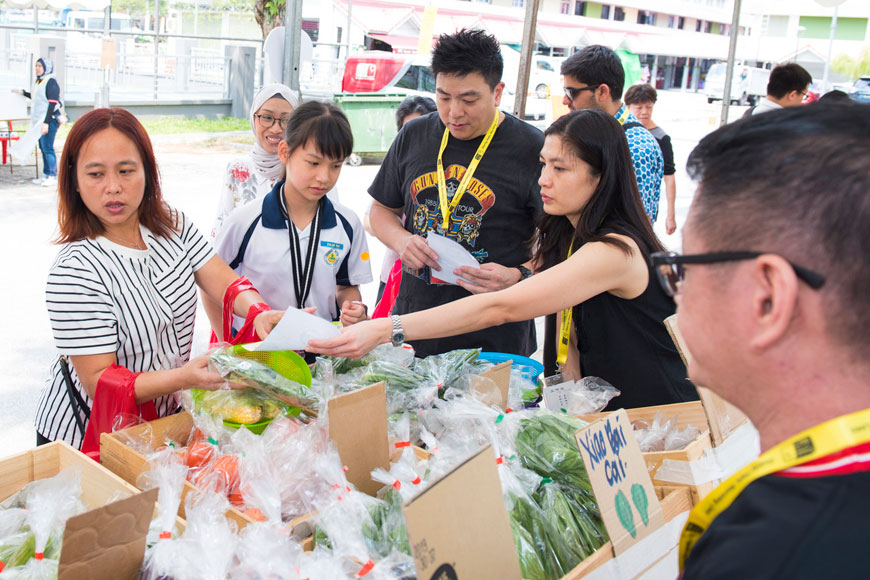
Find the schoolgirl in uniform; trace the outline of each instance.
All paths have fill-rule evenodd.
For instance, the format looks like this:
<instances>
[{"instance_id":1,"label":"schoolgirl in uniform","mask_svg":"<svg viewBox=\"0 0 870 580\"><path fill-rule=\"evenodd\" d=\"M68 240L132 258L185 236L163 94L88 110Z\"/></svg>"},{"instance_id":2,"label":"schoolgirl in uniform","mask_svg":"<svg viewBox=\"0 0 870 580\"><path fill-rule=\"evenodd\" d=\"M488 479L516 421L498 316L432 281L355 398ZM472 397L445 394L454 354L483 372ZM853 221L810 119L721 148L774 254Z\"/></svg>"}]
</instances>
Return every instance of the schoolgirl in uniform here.
<instances>
[{"instance_id":1,"label":"schoolgirl in uniform","mask_svg":"<svg viewBox=\"0 0 870 580\"><path fill-rule=\"evenodd\" d=\"M337 182L344 160L352 153L353 139L348 119L338 107L330 103L308 102L295 109L287 122L284 140L279 144L278 154L286 170L286 179L279 181L263 199L235 209L227 218L216 239L216 250L237 273L248 278L271 306L285 308L314 308L315 314L329 321L340 320L345 326L367 319L367 311L361 300L358 285L372 281L367 243L361 223L353 211L328 199L326 195ZM232 327L238 331L243 321L237 316ZM211 312L210 320L220 320L220 313ZM218 304L208 304L206 308L215 309ZM219 329L215 329L218 338L223 338Z\"/></svg>"}]
</instances>

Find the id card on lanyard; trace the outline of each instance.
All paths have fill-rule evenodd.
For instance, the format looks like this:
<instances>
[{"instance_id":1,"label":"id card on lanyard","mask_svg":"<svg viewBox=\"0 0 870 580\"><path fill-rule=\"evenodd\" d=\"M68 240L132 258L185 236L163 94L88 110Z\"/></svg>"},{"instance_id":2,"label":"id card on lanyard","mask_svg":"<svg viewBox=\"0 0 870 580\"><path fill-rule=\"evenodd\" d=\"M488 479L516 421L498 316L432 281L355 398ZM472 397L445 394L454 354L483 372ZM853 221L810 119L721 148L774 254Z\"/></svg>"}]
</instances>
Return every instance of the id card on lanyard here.
<instances>
[{"instance_id":1,"label":"id card on lanyard","mask_svg":"<svg viewBox=\"0 0 870 580\"><path fill-rule=\"evenodd\" d=\"M297 308L301 309L305 307L305 303L310 293L314 275L316 255L322 228L322 218L325 204L322 197L318 203L317 209L310 225L310 230L308 246L306 254L302 255L301 241L295 225L290 217L284 196L284 189L282 185L280 198L281 206L286 218L289 235L290 254L293 277L294 292L297 302Z\"/></svg>"},{"instance_id":2,"label":"id card on lanyard","mask_svg":"<svg viewBox=\"0 0 870 580\"><path fill-rule=\"evenodd\" d=\"M679 563L681 573L685 568L686 562L694 546L716 517L728 508L748 485L761 477L828 456L845 449L870 442L870 408L828 421L804 431L786 440L765 452L757 459L720 484L713 492L698 503L692 510L681 535L679 549Z\"/></svg>"}]
</instances>

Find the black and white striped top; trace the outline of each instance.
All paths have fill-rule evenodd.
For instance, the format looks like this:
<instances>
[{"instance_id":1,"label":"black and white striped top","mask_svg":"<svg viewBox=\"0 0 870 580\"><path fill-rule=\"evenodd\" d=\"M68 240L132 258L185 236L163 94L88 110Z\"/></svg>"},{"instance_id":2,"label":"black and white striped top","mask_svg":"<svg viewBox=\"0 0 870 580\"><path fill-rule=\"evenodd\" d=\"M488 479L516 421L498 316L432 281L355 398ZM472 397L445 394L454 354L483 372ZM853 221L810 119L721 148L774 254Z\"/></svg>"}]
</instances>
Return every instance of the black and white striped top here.
<instances>
[{"instance_id":1,"label":"black and white striped top","mask_svg":"<svg viewBox=\"0 0 870 580\"><path fill-rule=\"evenodd\" d=\"M209 243L182 212L173 212L179 228L167 238L158 237L139 225L148 250L135 250L116 244L105 238L87 239L63 245L50 270L46 290L46 302L56 344L61 355L116 354L117 364L137 373L179 367L189 360L191 349L197 300L197 289L193 273L215 255ZM35 420L37 431L50 440L65 440L78 449L83 439L78 431L60 368L60 362L56 361L41 395ZM170 414L178 408L173 395L159 397L155 402L159 417ZM92 404L70 364L74 384L87 404Z\"/></svg>"}]
</instances>

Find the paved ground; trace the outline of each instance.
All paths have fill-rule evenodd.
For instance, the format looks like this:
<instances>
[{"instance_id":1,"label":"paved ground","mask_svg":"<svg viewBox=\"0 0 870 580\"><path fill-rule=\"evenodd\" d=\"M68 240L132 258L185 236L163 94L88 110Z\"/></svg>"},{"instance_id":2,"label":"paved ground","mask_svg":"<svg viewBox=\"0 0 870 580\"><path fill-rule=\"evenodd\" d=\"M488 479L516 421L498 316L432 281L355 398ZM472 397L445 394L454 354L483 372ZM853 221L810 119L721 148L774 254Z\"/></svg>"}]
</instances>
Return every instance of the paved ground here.
<instances>
[{"instance_id":1,"label":"paved ground","mask_svg":"<svg viewBox=\"0 0 870 580\"><path fill-rule=\"evenodd\" d=\"M0 457L33 447L35 440L32 419L49 364L55 353L44 302L45 276L57 251L50 241L56 233L55 192L30 183L34 169L16 166L14 176L7 167L0 167L0 240L7 253L6 273L0 286L0 301L5 308L0 355ZM233 144L234 136L194 135L155 136L154 141L166 197L170 204L186 212L202 230L210 230L216 209L216 195L227 160L247 151L247 146ZM662 92L656 111L656 120L672 135L678 168L677 222L681 228L692 196L693 186L684 173L685 159L698 140L718 125L719 108L707 104L703 96L676 92ZM342 201L362 215L369 202L365 190L379 167L375 165L344 168L338 185ZM207 340L205 316L200 313L194 350L201 352ZM373 267L379 267L384 248L376 239L369 237ZM675 236L665 236L661 218L655 230L669 247L678 248L680 244L679 228ZM372 306L377 290L377 283L362 287L364 301ZM743 112L735 107L731 117L736 118ZM660 215L665 215L663 199Z\"/></svg>"}]
</instances>

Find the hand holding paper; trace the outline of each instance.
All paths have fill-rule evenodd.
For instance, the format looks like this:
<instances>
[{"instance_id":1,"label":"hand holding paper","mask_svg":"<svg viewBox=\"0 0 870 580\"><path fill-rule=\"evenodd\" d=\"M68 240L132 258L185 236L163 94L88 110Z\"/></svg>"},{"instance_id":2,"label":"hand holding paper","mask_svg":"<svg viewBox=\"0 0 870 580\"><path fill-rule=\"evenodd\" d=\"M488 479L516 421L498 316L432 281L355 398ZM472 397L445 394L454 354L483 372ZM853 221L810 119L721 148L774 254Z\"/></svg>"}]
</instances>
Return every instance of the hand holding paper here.
<instances>
[{"instance_id":1,"label":"hand holding paper","mask_svg":"<svg viewBox=\"0 0 870 580\"><path fill-rule=\"evenodd\" d=\"M339 329L331 323L312 314L293 308L288 308L284 313L281 319L264 340L256 346L256 350L303 350L309 341L313 339L326 339L339 335Z\"/></svg>"},{"instance_id":2,"label":"hand holding paper","mask_svg":"<svg viewBox=\"0 0 870 580\"><path fill-rule=\"evenodd\" d=\"M438 264L440 267L437 277L433 274L432 281L439 281L451 284L458 284L459 277L454 274L454 270L463 266L471 268L479 269L480 265L476 259L460 244L450 239L430 231L427 235L427 243L438 255Z\"/></svg>"}]
</instances>

